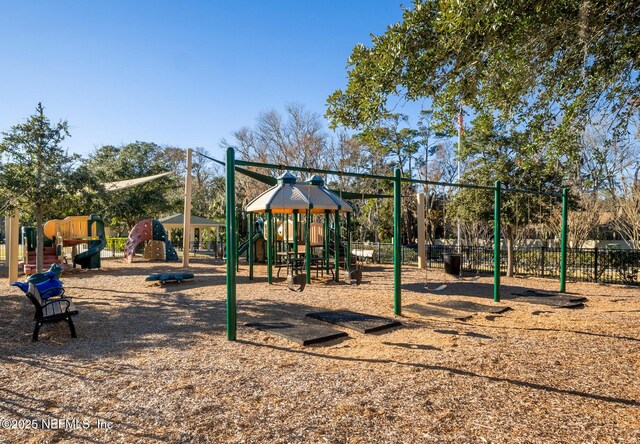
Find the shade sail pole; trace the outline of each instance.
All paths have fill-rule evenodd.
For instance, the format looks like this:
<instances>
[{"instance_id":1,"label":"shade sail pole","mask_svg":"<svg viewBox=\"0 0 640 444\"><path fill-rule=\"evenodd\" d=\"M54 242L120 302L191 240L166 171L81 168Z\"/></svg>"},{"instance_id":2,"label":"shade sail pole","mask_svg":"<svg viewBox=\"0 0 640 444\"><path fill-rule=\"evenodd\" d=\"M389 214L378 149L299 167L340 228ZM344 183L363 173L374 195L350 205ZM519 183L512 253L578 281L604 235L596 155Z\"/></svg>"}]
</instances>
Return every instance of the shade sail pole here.
<instances>
[{"instance_id":1,"label":"shade sail pole","mask_svg":"<svg viewBox=\"0 0 640 444\"><path fill-rule=\"evenodd\" d=\"M191 220L191 205L192 183L192 151L189 147L187 150L185 183L184 212L183 231L183 259L182 263L183 267L189 267L189 248L190 244Z\"/></svg>"}]
</instances>

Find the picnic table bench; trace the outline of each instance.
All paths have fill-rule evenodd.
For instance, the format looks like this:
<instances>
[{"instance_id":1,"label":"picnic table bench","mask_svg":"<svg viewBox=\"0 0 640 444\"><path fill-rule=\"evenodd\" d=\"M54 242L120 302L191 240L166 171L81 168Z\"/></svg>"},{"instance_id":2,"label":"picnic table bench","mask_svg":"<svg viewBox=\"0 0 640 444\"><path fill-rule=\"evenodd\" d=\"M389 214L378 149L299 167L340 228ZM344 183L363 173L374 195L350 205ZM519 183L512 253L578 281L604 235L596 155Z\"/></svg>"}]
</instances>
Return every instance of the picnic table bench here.
<instances>
[{"instance_id":1,"label":"picnic table bench","mask_svg":"<svg viewBox=\"0 0 640 444\"><path fill-rule=\"evenodd\" d=\"M373 262L374 254L374 250L364 249L352 249L352 255L356 257L359 261L364 262Z\"/></svg>"},{"instance_id":2,"label":"picnic table bench","mask_svg":"<svg viewBox=\"0 0 640 444\"><path fill-rule=\"evenodd\" d=\"M281 260L277 262L278 271L275 277L279 277L281 269L286 264L287 272L289 274L293 274L294 268L298 270L304 270L305 266L305 257L300 257L294 258L287 254L278 253L278 256L282 256ZM316 279L321 273L324 277L324 271L327 267L327 262L325 257L311 257L310 260L311 269L316 270ZM333 271L330 267L329 272L333 275Z\"/></svg>"},{"instance_id":3,"label":"picnic table bench","mask_svg":"<svg viewBox=\"0 0 640 444\"><path fill-rule=\"evenodd\" d=\"M47 299L43 299L38 288L32 283L30 283L26 295L35 307L35 325L32 338L34 342L38 340L38 335L40 327L46 323L53 323L66 320L69 326L72 339L77 337L74 324L71 317L78 314L73 304L72 300L68 297L63 297L64 291L61 295Z\"/></svg>"}]
</instances>

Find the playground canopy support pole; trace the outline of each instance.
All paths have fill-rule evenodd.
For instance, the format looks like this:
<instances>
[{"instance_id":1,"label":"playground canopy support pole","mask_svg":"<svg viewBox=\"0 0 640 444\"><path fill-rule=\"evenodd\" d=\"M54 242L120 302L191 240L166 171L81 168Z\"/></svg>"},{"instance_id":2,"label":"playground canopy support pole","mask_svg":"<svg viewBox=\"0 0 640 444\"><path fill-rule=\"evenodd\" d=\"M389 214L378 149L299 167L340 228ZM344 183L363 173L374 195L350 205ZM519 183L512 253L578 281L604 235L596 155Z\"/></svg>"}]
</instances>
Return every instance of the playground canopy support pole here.
<instances>
[{"instance_id":1,"label":"playground canopy support pole","mask_svg":"<svg viewBox=\"0 0 640 444\"><path fill-rule=\"evenodd\" d=\"M324 252L326 264L326 272L328 273L330 269L329 260L329 234L330 236L329 223L330 211L325 209L324 230L324 234L323 238L324 242Z\"/></svg>"},{"instance_id":2,"label":"playground canopy support pole","mask_svg":"<svg viewBox=\"0 0 640 444\"><path fill-rule=\"evenodd\" d=\"M192 150L190 147L187 151L185 185L184 211L183 232L183 267L189 267L189 260L191 223L191 205L192 183Z\"/></svg>"},{"instance_id":3,"label":"playground canopy support pole","mask_svg":"<svg viewBox=\"0 0 640 444\"><path fill-rule=\"evenodd\" d=\"M5 249L6 261L9 268L8 279L10 284L12 282L11 277L12 279L11 268L11 264L13 260L13 255L11 249L11 214L10 216L6 216L5 221Z\"/></svg>"},{"instance_id":4,"label":"playground canopy support pole","mask_svg":"<svg viewBox=\"0 0 640 444\"><path fill-rule=\"evenodd\" d=\"M243 212L242 209L238 209L235 220L236 224L234 228L236 235L236 239L240 238L239 237L239 228L240 222L242 219ZM238 253L236 256L236 272L240 272L239 264L240 260L240 256Z\"/></svg>"},{"instance_id":5,"label":"playground canopy support pole","mask_svg":"<svg viewBox=\"0 0 640 444\"><path fill-rule=\"evenodd\" d=\"M298 270L297 269L298 247L298 210L293 210L293 215L292 213L293 221L293 257L294 259L292 265L293 275L297 274Z\"/></svg>"},{"instance_id":6,"label":"playground canopy support pole","mask_svg":"<svg viewBox=\"0 0 640 444\"><path fill-rule=\"evenodd\" d=\"M273 279L272 264L273 260L273 256L272 243L274 238L273 227L273 215L271 210L267 210L267 240L266 244L267 262L267 272L268 284L272 284Z\"/></svg>"},{"instance_id":7,"label":"playground canopy support pole","mask_svg":"<svg viewBox=\"0 0 640 444\"><path fill-rule=\"evenodd\" d=\"M499 180L495 182L494 203L494 302L500 302L500 269L501 257L500 259L501 248L500 235L501 231L500 222L501 200L501 181Z\"/></svg>"},{"instance_id":8,"label":"playground canopy support pole","mask_svg":"<svg viewBox=\"0 0 640 444\"><path fill-rule=\"evenodd\" d=\"M309 210L306 210L306 216L305 239L305 265L306 279L306 283L309 284L311 279L311 271L310 267L311 263L311 253L310 238L310 234L311 214Z\"/></svg>"},{"instance_id":9,"label":"playground canopy support pole","mask_svg":"<svg viewBox=\"0 0 640 444\"><path fill-rule=\"evenodd\" d=\"M254 224L254 214L249 212L248 223L248 227L247 231L248 235L248 243L249 241L248 250L249 274L249 279L253 281L254 275L254 271L253 267L254 263L254 246L252 240Z\"/></svg>"},{"instance_id":10,"label":"playground canopy support pole","mask_svg":"<svg viewBox=\"0 0 640 444\"><path fill-rule=\"evenodd\" d=\"M226 307L227 339L235 342L237 325L236 288L237 234L235 229L236 223L235 206L235 152L233 148L228 147L226 153L226 215L227 237L226 241L227 257L226 270L227 274L226 279L227 294Z\"/></svg>"},{"instance_id":11,"label":"playground canopy support pole","mask_svg":"<svg viewBox=\"0 0 640 444\"><path fill-rule=\"evenodd\" d=\"M394 311L395 315L401 315L401 255L402 251L401 238L401 183L401 173L398 167L394 171L394 234L393 238L394 254Z\"/></svg>"},{"instance_id":12,"label":"playground canopy support pole","mask_svg":"<svg viewBox=\"0 0 640 444\"><path fill-rule=\"evenodd\" d=\"M562 188L562 217L561 240L561 250L560 273L560 292L566 292L567 257L567 236L568 214L568 188Z\"/></svg>"},{"instance_id":13,"label":"playground canopy support pole","mask_svg":"<svg viewBox=\"0 0 640 444\"><path fill-rule=\"evenodd\" d=\"M351 269L351 213L347 212L346 215L346 231L347 229L346 246L345 257L346 269L350 271Z\"/></svg>"},{"instance_id":14,"label":"playground canopy support pole","mask_svg":"<svg viewBox=\"0 0 640 444\"><path fill-rule=\"evenodd\" d=\"M339 272L340 250L340 244L341 246L340 237L340 214L338 210L334 214L334 271L335 275L334 280L335 282L339 282Z\"/></svg>"}]
</instances>

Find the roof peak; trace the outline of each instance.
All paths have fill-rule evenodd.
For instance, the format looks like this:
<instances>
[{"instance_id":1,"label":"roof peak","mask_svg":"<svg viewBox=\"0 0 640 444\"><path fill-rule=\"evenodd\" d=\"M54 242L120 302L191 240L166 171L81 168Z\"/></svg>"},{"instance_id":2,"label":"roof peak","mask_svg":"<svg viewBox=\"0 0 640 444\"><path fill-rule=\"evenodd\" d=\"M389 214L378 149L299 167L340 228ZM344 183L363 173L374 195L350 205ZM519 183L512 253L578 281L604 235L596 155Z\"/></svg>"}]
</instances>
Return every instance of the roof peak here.
<instances>
[{"instance_id":1,"label":"roof peak","mask_svg":"<svg viewBox=\"0 0 640 444\"><path fill-rule=\"evenodd\" d=\"M308 177L305 183L310 183L311 185L320 186L324 185L324 179L321 177L317 175L313 175L309 177Z\"/></svg>"},{"instance_id":2,"label":"roof peak","mask_svg":"<svg viewBox=\"0 0 640 444\"><path fill-rule=\"evenodd\" d=\"M285 172L285 173L279 176L278 178L278 182L284 184L295 184L297 180L295 176L288 172Z\"/></svg>"}]
</instances>

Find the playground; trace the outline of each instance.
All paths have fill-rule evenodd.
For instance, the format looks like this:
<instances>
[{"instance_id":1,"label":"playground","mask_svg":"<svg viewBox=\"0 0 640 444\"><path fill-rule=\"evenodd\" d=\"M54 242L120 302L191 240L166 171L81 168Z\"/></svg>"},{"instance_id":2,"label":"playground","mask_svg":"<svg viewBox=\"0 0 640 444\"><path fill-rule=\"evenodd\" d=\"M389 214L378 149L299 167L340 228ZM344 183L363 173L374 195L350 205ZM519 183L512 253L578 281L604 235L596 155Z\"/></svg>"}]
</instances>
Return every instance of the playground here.
<instances>
[{"instance_id":1,"label":"playground","mask_svg":"<svg viewBox=\"0 0 640 444\"><path fill-rule=\"evenodd\" d=\"M179 263L103 260L101 270L65 270L62 279L80 314L74 318L79 338L71 339L65 323L44 326L38 343L31 343L33 310L18 287L6 287L0 309L2 341L0 345L1 406L12 418L90 421L91 428L36 430L2 429L0 442L53 442L84 439L111 442L322 442L633 442L640 439L640 387L638 383L640 320L636 287L568 282L567 296L581 301L574 309L545 304L548 299L522 296L532 291L557 291L557 280L502 277L502 302L493 303L493 276L483 275L476 280L461 280L438 271L429 271L429 286L448 285L441 292L426 291L424 272L414 267L402 267L402 315L396 318L403 326L366 335L334 324L330 326L349 335L320 345L303 346L274 334L250 327L247 323L285 321L327 325L304 316L322 310L348 310L393 318L393 266L366 263L361 286L332 282L330 275L316 279L301 292L289 291L284 275L267 284L267 266L255 264L253 281L248 280L248 264L241 259L237 280L237 341L226 340L226 264L220 259L192 258L188 270L196 275L194 280L160 285L144 281L149 274L184 270Z\"/></svg>"}]
</instances>

